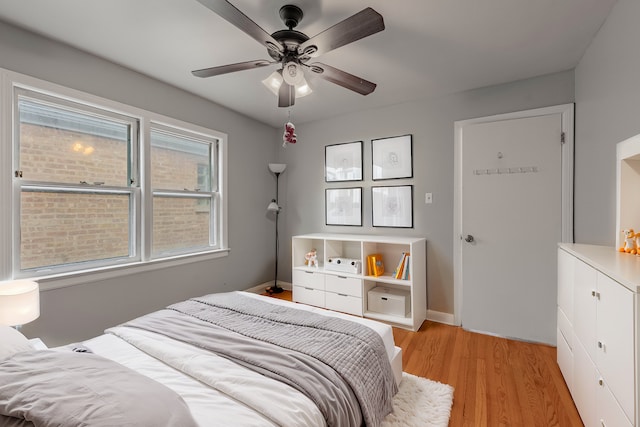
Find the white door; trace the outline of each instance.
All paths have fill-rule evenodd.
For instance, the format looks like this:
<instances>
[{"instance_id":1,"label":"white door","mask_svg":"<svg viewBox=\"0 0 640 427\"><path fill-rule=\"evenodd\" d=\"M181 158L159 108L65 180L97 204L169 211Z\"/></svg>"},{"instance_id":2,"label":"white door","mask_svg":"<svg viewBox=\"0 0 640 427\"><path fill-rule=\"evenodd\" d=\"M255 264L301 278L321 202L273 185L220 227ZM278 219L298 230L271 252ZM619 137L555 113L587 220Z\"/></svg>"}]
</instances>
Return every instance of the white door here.
<instances>
[{"instance_id":1,"label":"white door","mask_svg":"<svg viewBox=\"0 0 640 427\"><path fill-rule=\"evenodd\" d=\"M456 242L456 292L457 318L465 329L536 342L555 343L556 336L557 266L557 243L566 239L562 229L570 222L565 201L568 177L563 172L569 160L563 157L567 140L568 111L549 108L456 123ZM565 106L570 112L572 117L572 106Z\"/></svg>"}]
</instances>

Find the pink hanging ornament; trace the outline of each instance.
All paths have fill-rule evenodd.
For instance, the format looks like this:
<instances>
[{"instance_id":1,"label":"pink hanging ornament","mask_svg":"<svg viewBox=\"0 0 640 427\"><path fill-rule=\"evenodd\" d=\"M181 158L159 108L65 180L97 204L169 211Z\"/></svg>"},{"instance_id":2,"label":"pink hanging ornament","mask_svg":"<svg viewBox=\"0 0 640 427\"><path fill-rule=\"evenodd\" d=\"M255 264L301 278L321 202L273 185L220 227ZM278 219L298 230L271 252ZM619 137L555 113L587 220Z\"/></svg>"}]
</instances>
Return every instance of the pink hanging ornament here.
<instances>
[{"instance_id":1,"label":"pink hanging ornament","mask_svg":"<svg viewBox=\"0 0 640 427\"><path fill-rule=\"evenodd\" d=\"M293 123L289 122L288 122L284 125L283 144L283 148L287 143L294 144L297 142L297 136L295 133L295 127Z\"/></svg>"}]
</instances>

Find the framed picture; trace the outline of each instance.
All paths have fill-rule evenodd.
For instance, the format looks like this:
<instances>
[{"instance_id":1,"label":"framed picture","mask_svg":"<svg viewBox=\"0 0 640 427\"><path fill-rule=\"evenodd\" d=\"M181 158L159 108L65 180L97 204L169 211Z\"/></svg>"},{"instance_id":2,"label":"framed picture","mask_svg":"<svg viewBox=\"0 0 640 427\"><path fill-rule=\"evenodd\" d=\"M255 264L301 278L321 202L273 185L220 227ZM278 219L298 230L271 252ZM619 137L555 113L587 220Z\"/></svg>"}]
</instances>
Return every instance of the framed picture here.
<instances>
[{"instance_id":1,"label":"framed picture","mask_svg":"<svg viewBox=\"0 0 640 427\"><path fill-rule=\"evenodd\" d=\"M412 206L413 192L413 185L405 185L403 186L386 186L372 187L372 225L375 227L388 227L413 228L413 210Z\"/></svg>"},{"instance_id":2,"label":"framed picture","mask_svg":"<svg viewBox=\"0 0 640 427\"><path fill-rule=\"evenodd\" d=\"M325 146L325 182L360 181L364 178L362 172L363 166L362 162L363 154L363 144L362 141L329 145Z\"/></svg>"},{"instance_id":3,"label":"framed picture","mask_svg":"<svg viewBox=\"0 0 640 427\"><path fill-rule=\"evenodd\" d=\"M406 178L413 178L412 157L412 135L403 135L405 136L392 137L372 140L372 179L377 180Z\"/></svg>"},{"instance_id":4,"label":"framed picture","mask_svg":"<svg viewBox=\"0 0 640 427\"><path fill-rule=\"evenodd\" d=\"M325 193L326 225L362 226L362 186L355 188L342 188L326 189Z\"/></svg>"}]
</instances>

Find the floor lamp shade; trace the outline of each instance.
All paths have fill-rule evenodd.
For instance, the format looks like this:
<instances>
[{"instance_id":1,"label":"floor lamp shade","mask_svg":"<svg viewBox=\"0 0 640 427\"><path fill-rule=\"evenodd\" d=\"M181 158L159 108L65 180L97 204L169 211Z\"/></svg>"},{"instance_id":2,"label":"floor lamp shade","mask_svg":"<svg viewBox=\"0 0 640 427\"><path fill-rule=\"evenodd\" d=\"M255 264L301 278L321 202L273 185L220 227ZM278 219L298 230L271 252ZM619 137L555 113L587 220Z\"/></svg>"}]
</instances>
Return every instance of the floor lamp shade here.
<instances>
[{"instance_id":1,"label":"floor lamp shade","mask_svg":"<svg viewBox=\"0 0 640 427\"><path fill-rule=\"evenodd\" d=\"M286 164L274 163L269 163L269 169L272 173L277 174L283 173L286 168Z\"/></svg>"},{"instance_id":2,"label":"floor lamp shade","mask_svg":"<svg viewBox=\"0 0 640 427\"><path fill-rule=\"evenodd\" d=\"M30 280L16 280L14 281L0 282L0 325L16 326L26 324L38 318L40 314L39 287L38 283Z\"/></svg>"}]
</instances>

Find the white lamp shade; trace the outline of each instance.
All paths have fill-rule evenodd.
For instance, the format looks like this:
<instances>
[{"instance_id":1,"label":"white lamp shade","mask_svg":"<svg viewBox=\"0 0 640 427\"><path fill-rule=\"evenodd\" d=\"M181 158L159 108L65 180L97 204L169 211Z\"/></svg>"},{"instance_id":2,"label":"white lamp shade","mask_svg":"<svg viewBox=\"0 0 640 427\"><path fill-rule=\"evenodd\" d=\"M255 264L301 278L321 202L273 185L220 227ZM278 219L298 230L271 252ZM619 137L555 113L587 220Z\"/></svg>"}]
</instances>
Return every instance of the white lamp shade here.
<instances>
[{"instance_id":1,"label":"white lamp shade","mask_svg":"<svg viewBox=\"0 0 640 427\"><path fill-rule=\"evenodd\" d=\"M278 96L280 87L283 82L282 70L276 70L270 75L262 81L263 85L269 89L274 95ZM300 82L294 85L295 87L295 91L296 99L301 98L308 95L312 93L313 91L311 87L302 75Z\"/></svg>"},{"instance_id":2,"label":"white lamp shade","mask_svg":"<svg viewBox=\"0 0 640 427\"><path fill-rule=\"evenodd\" d=\"M37 282L26 280L13 280L15 281L0 282L0 325L5 325L14 326L26 324L38 318L40 314L39 291L39 286Z\"/></svg>"},{"instance_id":3,"label":"white lamp shade","mask_svg":"<svg viewBox=\"0 0 640 427\"><path fill-rule=\"evenodd\" d=\"M273 163L269 163L269 170L273 173L283 173L286 168L286 164Z\"/></svg>"}]
</instances>

